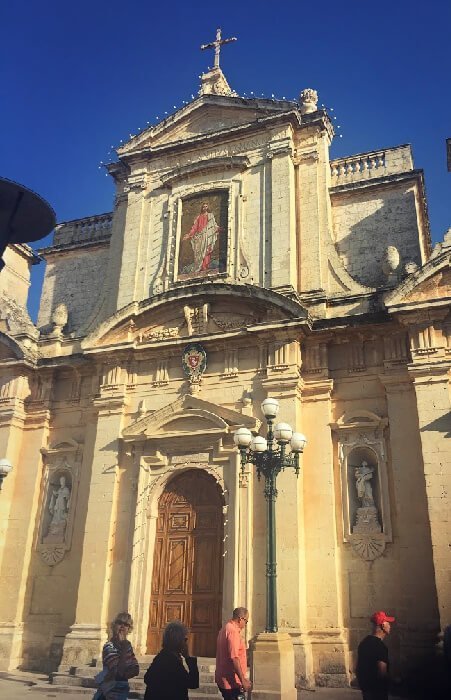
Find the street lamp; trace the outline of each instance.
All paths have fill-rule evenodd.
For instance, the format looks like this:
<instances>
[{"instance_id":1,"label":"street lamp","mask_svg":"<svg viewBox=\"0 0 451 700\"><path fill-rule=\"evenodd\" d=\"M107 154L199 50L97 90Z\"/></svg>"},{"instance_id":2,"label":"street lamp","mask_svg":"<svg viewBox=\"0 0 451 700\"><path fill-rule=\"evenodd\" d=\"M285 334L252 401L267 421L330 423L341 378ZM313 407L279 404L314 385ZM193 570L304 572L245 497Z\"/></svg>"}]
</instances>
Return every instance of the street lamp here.
<instances>
[{"instance_id":1,"label":"street lamp","mask_svg":"<svg viewBox=\"0 0 451 700\"><path fill-rule=\"evenodd\" d=\"M259 435L254 437L249 430L243 427L238 429L234 434L234 441L238 448L241 456L241 469L243 473L247 463L255 464L259 481L263 473L265 481L264 493L267 505L267 550L266 573L266 632L278 632L277 615L276 560L276 538L275 503L277 496L276 479L279 472L287 467L293 467L297 477L300 471L299 456L303 451L307 441L303 434L294 432L289 424L283 423L276 424L273 430L273 422L279 412L279 402L271 397L262 401L261 408L267 423L267 439ZM291 447L291 452L286 455L286 448L289 442Z\"/></svg>"},{"instance_id":2,"label":"street lamp","mask_svg":"<svg viewBox=\"0 0 451 700\"><path fill-rule=\"evenodd\" d=\"M3 458L4 459L0 459L0 492L2 488L3 479L9 474L9 473L12 469L12 465L8 460Z\"/></svg>"}]
</instances>

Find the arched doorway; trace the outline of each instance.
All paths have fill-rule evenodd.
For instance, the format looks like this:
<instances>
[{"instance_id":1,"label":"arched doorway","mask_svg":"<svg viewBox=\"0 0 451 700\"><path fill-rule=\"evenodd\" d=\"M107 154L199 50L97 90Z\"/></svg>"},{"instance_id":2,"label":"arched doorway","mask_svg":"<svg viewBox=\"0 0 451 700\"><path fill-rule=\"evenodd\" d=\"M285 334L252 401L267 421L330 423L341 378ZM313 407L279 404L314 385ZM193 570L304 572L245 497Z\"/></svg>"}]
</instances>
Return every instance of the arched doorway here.
<instances>
[{"instance_id":1,"label":"arched doorway","mask_svg":"<svg viewBox=\"0 0 451 700\"><path fill-rule=\"evenodd\" d=\"M198 656L214 656L217 632L221 625L223 555L223 498L217 483L211 475L199 469L190 469L172 479L167 485L159 501L152 581L149 623L147 642L147 654L156 653L161 647L161 638L165 626L170 620L181 619L190 631L190 652Z\"/></svg>"}]
</instances>

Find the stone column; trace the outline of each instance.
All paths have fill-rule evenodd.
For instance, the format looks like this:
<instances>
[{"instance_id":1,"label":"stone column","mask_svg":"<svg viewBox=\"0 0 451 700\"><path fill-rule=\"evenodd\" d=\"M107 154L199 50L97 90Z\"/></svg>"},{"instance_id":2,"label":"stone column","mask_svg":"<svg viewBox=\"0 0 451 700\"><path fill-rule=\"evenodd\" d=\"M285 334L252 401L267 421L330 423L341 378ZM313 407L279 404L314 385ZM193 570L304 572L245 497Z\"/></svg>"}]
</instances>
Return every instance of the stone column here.
<instances>
[{"instance_id":1,"label":"stone column","mask_svg":"<svg viewBox=\"0 0 451 700\"><path fill-rule=\"evenodd\" d=\"M401 593L396 630L401 642L400 659L402 667L407 659L414 660L434 644L434 627L438 625L437 597L435 591L430 531L428 525L429 520L425 485L421 438L419 431L415 392L410 375L402 373L380 375L385 388L389 430L389 441L391 469L392 497L391 507L394 520L394 540L392 545L388 545L385 557L392 572L392 578L398 582L397 588ZM380 593L374 603L377 608L383 598Z\"/></svg>"},{"instance_id":2,"label":"stone column","mask_svg":"<svg viewBox=\"0 0 451 700\"><path fill-rule=\"evenodd\" d=\"M60 668L89 662L93 658L98 658L112 612L110 606L110 582L114 557L114 549L116 532L115 523L117 517L118 499L118 456L125 400L123 396L99 398L95 400L95 407L98 412L97 421L93 420L87 433L82 467L83 483L80 487L78 498L82 499L84 494L88 502L84 531L76 613L76 619L64 643L62 663ZM124 600L127 600L127 591L124 591Z\"/></svg>"},{"instance_id":3,"label":"stone column","mask_svg":"<svg viewBox=\"0 0 451 700\"><path fill-rule=\"evenodd\" d=\"M305 135L311 137L300 142L295 160L297 167L297 196L299 203L298 221L299 227L299 247L300 291L305 292L322 290L327 288L327 279L328 247L330 238L329 227L329 211L330 207L328 189L328 145L325 135L324 139L310 132Z\"/></svg>"},{"instance_id":4,"label":"stone column","mask_svg":"<svg viewBox=\"0 0 451 700\"><path fill-rule=\"evenodd\" d=\"M121 262L117 303L117 310L136 300L140 277L140 260L144 253L143 246L143 215L145 183L145 176L135 176L134 180L129 182L126 188L128 192L128 199L123 236Z\"/></svg>"},{"instance_id":5,"label":"stone column","mask_svg":"<svg viewBox=\"0 0 451 700\"><path fill-rule=\"evenodd\" d=\"M306 530L305 540L307 577L307 620L309 633L315 652L313 663L316 683L322 685L340 687L349 685L349 654L343 620L341 575L341 561L337 538L336 488L334 474L333 444L331 434L331 396L333 381L326 377L306 382L302 391L303 413L303 428L308 440L304 456L304 503Z\"/></svg>"},{"instance_id":6,"label":"stone column","mask_svg":"<svg viewBox=\"0 0 451 700\"><path fill-rule=\"evenodd\" d=\"M440 622L442 629L451 622L451 588L450 584L451 570L450 544L451 540L451 515L449 506L451 493L451 475L450 471L451 459L451 413L449 364L445 361L437 365L431 364L410 367L415 391L423 459L426 493L432 542L432 549Z\"/></svg>"},{"instance_id":7,"label":"stone column","mask_svg":"<svg viewBox=\"0 0 451 700\"><path fill-rule=\"evenodd\" d=\"M266 278L264 283L266 287L279 287L290 285L296 288L297 282L296 237L294 168L292 158L292 146L288 137L272 142L268 155L271 160L271 241L269 265L271 272L270 279Z\"/></svg>"},{"instance_id":8,"label":"stone column","mask_svg":"<svg viewBox=\"0 0 451 700\"><path fill-rule=\"evenodd\" d=\"M1 548L0 589L2 593L0 597L0 669L6 670L16 668L23 660L24 619L28 613L30 594L29 588L30 564L33 554L33 539L36 525L42 472L40 449L46 444L49 424L49 410L42 403L27 415L24 411L22 393L17 386L19 397L12 398L10 408L5 404L3 413L0 417L0 443L3 447L3 454L13 465L13 470L5 480L0 498L0 538Z\"/></svg>"}]
</instances>

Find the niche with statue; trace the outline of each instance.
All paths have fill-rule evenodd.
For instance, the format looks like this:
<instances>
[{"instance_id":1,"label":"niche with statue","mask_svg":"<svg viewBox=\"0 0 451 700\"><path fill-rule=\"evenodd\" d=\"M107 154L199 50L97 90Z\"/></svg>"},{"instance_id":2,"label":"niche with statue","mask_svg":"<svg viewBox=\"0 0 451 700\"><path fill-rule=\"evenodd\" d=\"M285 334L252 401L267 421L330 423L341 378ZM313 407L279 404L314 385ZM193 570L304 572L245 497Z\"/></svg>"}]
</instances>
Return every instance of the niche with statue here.
<instances>
[{"instance_id":1,"label":"niche with statue","mask_svg":"<svg viewBox=\"0 0 451 700\"><path fill-rule=\"evenodd\" d=\"M384 430L387 426L387 420L367 411L361 410L343 415L332 427L338 438L338 452L342 490L343 518L343 533L344 541L350 543L357 554L368 562L382 555L388 542L392 540Z\"/></svg>"},{"instance_id":2,"label":"niche with statue","mask_svg":"<svg viewBox=\"0 0 451 700\"><path fill-rule=\"evenodd\" d=\"M70 549L78 484L78 477L81 460L81 445L72 440L53 446L49 449L42 449L44 460L44 467L40 525L37 545L37 549L45 563L52 566L58 563L64 558L66 551Z\"/></svg>"},{"instance_id":3,"label":"niche with statue","mask_svg":"<svg viewBox=\"0 0 451 700\"><path fill-rule=\"evenodd\" d=\"M47 493L46 506L44 513L44 519L42 533L42 544L60 544L64 543L70 506L72 490L72 475L70 469L64 466L53 472Z\"/></svg>"},{"instance_id":4,"label":"niche with statue","mask_svg":"<svg viewBox=\"0 0 451 700\"><path fill-rule=\"evenodd\" d=\"M380 518L380 492L377 454L368 447L357 447L348 454L348 481L350 516L351 533L382 533Z\"/></svg>"}]
</instances>

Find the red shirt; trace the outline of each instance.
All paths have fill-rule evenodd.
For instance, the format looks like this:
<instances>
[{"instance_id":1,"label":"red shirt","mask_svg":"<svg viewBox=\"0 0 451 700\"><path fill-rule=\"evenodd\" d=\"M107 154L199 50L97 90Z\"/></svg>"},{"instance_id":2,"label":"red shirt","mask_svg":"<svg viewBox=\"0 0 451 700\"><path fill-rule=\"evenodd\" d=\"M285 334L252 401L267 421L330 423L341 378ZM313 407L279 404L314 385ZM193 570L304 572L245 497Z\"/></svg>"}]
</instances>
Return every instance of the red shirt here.
<instances>
[{"instance_id":1,"label":"red shirt","mask_svg":"<svg viewBox=\"0 0 451 700\"><path fill-rule=\"evenodd\" d=\"M239 626L233 621L229 620L218 633L217 646L215 680L217 686L224 689L241 688L241 682L238 676L235 672L232 659L238 657L244 675L247 669L247 662L245 645L241 635Z\"/></svg>"}]
</instances>

